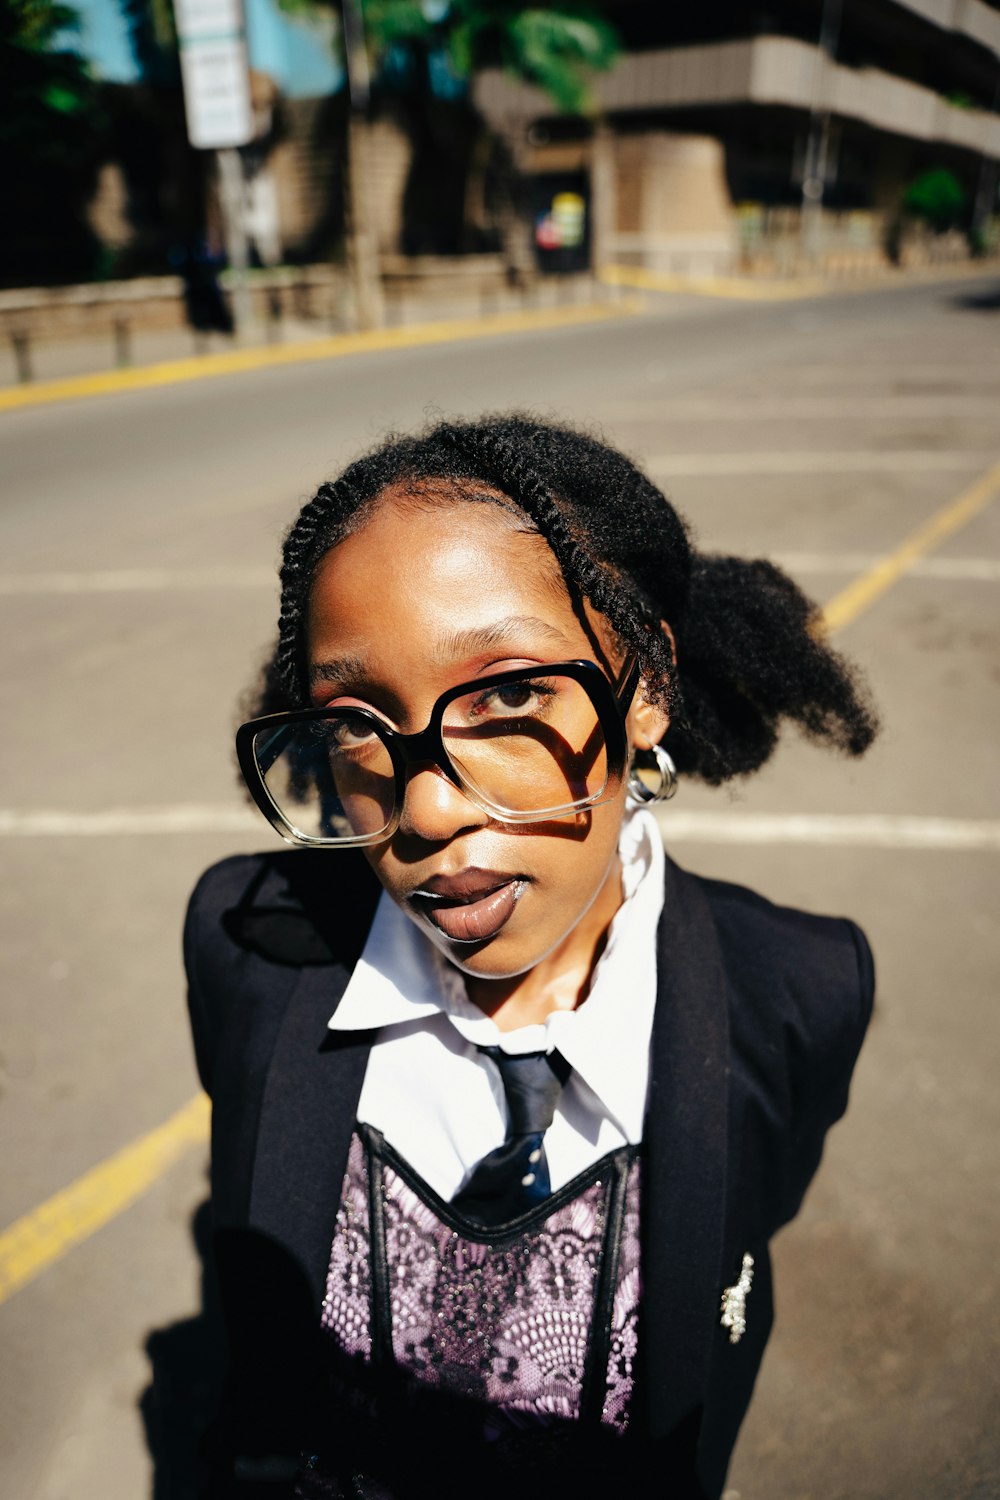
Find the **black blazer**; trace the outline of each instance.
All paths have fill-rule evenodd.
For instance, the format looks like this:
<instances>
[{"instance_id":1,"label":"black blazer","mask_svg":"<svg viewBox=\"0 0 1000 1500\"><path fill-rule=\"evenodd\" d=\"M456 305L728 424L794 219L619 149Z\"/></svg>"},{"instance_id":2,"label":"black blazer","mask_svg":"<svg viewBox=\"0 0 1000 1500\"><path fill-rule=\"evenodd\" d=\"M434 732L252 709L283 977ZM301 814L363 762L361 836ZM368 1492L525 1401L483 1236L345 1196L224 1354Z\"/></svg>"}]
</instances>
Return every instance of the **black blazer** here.
<instances>
[{"instance_id":1,"label":"black blazer","mask_svg":"<svg viewBox=\"0 0 1000 1500\"><path fill-rule=\"evenodd\" d=\"M849 1081L872 1007L874 976L869 945L855 924L775 906L746 889L689 875L667 860L665 901L658 936L658 996L652 1040L651 1081L644 1139L641 1367L636 1393L666 1496L718 1496L773 1320L768 1238L796 1212L820 1159L825 1131L846 1109ZM192 896L184 936L198 1071L213 1100L212 1193L219 1287L230 1338L234 1382L215 1445L219 1465L212 1494L223 1494L226 1471L265 1472L269 1456L321 1446L324 1347L319 1312L355 1111L374 1033L331 1034L326 1026L364 944L379 890L363 858L345 852L285 851L227 860L207 871ZM756 1261L744 1337L735 1345L720 1324L720 1298L737 1278L745 1251Z\"/></svg>"}]
</instances>

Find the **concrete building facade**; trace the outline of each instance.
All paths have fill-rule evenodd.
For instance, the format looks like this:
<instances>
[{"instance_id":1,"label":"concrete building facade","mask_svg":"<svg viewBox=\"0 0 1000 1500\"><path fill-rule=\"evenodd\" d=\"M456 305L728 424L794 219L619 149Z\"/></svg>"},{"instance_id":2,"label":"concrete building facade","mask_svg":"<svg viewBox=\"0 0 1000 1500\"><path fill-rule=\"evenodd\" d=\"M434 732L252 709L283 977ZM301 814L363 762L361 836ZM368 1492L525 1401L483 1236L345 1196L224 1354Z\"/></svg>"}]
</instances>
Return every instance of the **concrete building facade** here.
<instances>
[{"instance_id":1,"label":"concrete building facade","mask_svg":"<svg viewBox=\"0 0 1000 1500\"><path fill-rule=\"evenodd\" d=\"M643 0L620 0L609 8L628 49L614 68L595 82L595 101L602 126L578 144L590 164L595 252L605 260L696 272L723 272L752 255L780 255L782 242L799 254L811 215L814 254L880 258L900 230L900 211L906 189L924 170L945 169L960 183L967 205L965 221L982 225L996 211L996 167L1000 152L1000 7L977 0L777 0L765 12L752 5L718 3L691 14ZM527 172L546 172L546 156L560 151L577 128L554 119L544 95L491 71L477 81L476 102L492 128L513 141ZM928 234L903 225L911 257L921 238L932 254Z\"/></svg>"}]
</instances>

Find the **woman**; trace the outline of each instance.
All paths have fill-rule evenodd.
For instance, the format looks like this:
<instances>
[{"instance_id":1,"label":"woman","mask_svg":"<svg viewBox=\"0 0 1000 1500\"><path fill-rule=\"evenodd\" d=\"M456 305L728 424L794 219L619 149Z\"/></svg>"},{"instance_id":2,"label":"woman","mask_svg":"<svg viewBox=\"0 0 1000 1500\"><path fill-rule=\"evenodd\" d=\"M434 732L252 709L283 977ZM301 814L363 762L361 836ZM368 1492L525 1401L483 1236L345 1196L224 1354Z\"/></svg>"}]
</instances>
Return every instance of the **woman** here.
<instances>
[{"instance_id":1,"label":"woman","mask_svg":"<svg viewBox=\"0 0 1000 1500\"><path fill-rule=\"evenodd\" d=\"M192 898L185 940L199 1069L213 1100L213 1197L220 1286L231 1340L233 1380L216 1440L213 1491L402 1496L602 1494L718 1496L771 1324L769 1237L798 1210L830 1124L840 1116L872 1003L873 971L866 939L852 923L781 909L745 890L687 875L665 858L647 802L670 795L677 771L717 784L765 763L784 719L855 756L871 742L876 726L845 665L822 640L812 605L770 564L697 555L669 502L621 454L572 430L514 415L448 425L382 445L308 502L286 538L278 641L254 718L237 737L241 767L258 806L296 851L226 861L206 874Z\"/></svg>"}]
</instances>

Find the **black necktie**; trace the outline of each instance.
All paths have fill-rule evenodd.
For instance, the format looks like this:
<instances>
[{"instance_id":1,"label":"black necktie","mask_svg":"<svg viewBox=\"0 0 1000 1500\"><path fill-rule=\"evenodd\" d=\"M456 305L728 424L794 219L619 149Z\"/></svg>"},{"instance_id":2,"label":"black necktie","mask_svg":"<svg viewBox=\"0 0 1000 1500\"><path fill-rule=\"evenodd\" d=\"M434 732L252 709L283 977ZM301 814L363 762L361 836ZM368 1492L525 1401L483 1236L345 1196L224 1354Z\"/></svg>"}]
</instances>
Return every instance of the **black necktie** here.
<instances>
[{"instance_id":1,"label":"black necktie","mask_svg":"<svg viewBox=\"0 0 1000 1500\"><path fill-rule=\"evenodd\" d=\"M551 1189L543 1142L544 1133L551 1125L558 1096L571 1068L558 1053L507 1054L498 1047L480 1047L480 1051L495 1062L500 1072L509 1113L509 1125L504 1143L484 1157L473 1170L469 1180L452 1201L457 1210L477 1223L493 1226L521 1216L549 1196Z\"/></svg>"}]
</instances>

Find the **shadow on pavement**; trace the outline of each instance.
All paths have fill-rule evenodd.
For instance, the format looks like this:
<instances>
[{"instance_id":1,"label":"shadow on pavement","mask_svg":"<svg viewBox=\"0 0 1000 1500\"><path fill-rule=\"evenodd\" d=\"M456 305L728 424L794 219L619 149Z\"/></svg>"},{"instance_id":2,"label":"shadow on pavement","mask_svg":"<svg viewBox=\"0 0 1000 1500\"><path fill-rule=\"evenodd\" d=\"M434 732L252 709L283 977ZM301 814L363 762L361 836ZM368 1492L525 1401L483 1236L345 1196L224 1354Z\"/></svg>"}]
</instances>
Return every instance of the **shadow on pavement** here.
<instances>
[{"instance_id":1,"label":"shadow on pavement","mask_svg":"<svg viewBox=\"0 0 1000 1500\"><path fill-rule=\"evenodd\" d=\"M151 1367L151 1380L138 1401L153 1468L152 1500L207 1500L209 1489L208 1469L203 1452L206 1435L219 1410L226 1362L225 1341L211 1253L211 1209L207 1199L196 1211L192 1219L192 1234L202 1267L202 1309L196 1316L151 1332L145 1346Z\"/></svg>"},{"instance_id":2,"label":"shadow on pavement","mask_svg":"<svg viewBox=\"0 0 1000 1500\"><path fill-rule=\"evenodd\" d=\"M1000 308L1000 282L994 286L963 294L952 299L952 305L963 310L999 312Z\"/></svg>"}]
</instances>

